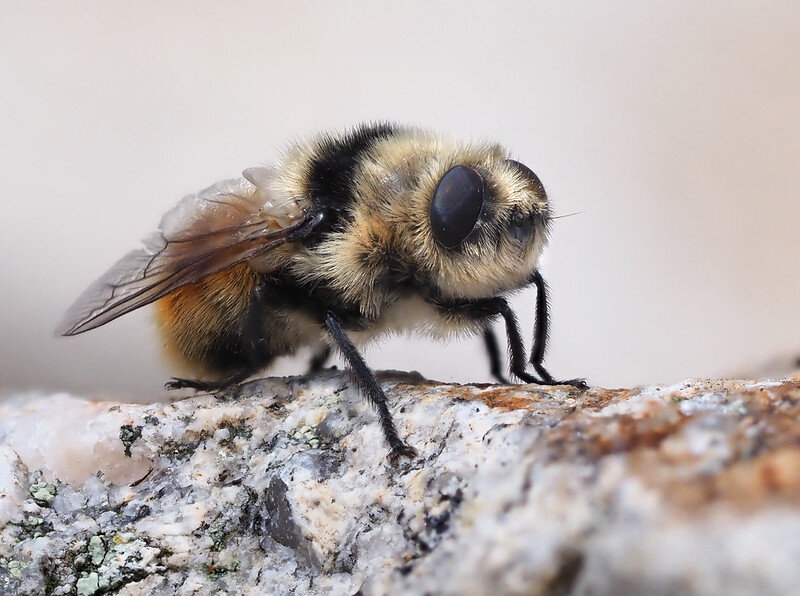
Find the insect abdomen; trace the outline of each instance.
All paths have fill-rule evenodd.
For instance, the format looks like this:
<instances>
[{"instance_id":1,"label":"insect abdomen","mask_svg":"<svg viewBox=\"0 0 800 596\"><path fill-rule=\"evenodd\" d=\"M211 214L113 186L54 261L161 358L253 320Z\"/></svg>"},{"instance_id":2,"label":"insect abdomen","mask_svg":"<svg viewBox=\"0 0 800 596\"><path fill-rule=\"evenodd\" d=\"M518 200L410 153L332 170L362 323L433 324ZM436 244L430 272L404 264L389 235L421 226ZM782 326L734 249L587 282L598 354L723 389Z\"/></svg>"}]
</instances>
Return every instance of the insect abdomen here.
<instances>
[{"instance_id":1,"label":"insect abdomen","mask_svg":"<svg viewBox=\"0 0 800 596\"><path fill-rule=\"evenodd\" d=\"M266 353L263 326L261 322L259 305L254 302L254 293L259 283L259 275L244 262L209 276L201 281L181 288L156 302L156 315L168 355L183 365L203 374L223 377L246 368L261 368L267 365L271 357Z\"/></svg>"}]
</instances>

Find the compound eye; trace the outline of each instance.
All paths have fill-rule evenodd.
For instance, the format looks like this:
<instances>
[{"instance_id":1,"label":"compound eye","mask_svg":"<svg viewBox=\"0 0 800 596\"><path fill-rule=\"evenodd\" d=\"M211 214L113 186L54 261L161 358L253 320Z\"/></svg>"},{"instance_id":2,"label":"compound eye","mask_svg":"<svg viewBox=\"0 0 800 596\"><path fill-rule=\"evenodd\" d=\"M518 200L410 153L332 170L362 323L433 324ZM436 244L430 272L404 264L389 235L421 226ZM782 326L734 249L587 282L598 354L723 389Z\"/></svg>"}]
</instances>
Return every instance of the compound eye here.
<instances>
[{"instance_id":1,"label":"compound eye","mask_svg":"<svg viewBox=\"0 0 800 596\"><path fill-rule=\"evenodd\" d=\"M439 244L448 249L457 248L473 230L482 211L485 198L485 186L483 178L476 170L467 166L460 165L452 168L445 173L435 189L429 210L429 216L434 237Z\"/></svg>"},{"instance_id":2,"label":"compound eye","mask_svg":"<svg viewBox=\"0 0 800 596\"><path fill-rule=\"evenodd\" d=\"M515 168L528 180L533 184L537 191L543 191L544 188L538 176L527 166L515 160L507 159L506 163Z\"/></svg>"}]
</instances>

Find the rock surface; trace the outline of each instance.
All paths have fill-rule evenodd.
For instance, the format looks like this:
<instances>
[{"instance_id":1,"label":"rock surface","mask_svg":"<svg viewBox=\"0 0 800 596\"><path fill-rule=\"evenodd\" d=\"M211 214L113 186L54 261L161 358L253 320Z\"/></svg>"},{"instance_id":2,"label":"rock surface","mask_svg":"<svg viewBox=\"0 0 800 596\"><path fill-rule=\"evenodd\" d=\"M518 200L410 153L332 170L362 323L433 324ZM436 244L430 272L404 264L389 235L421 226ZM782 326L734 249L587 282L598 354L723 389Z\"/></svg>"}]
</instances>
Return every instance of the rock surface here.
<instances>
[{"instance_id":1,"label":"rock surface","mask_svg":"<svg viewBox=\"0 0 800 596\"><path fill-rule=\"evenodd\" d=\"M170 403L139 405L90 402L66 395L20 395L0 403L0 594L421 594L798 593L800 578L800 381L689 381L675 386L579 392L565 387L440 385L410 375L382 374L401 434L420 451L418 459L390 468L375 415L361 402L346 373L326 372L312 378L262 379L242 387L237 396L222 398L202 395Z\"/></svg>"}]
</instances>

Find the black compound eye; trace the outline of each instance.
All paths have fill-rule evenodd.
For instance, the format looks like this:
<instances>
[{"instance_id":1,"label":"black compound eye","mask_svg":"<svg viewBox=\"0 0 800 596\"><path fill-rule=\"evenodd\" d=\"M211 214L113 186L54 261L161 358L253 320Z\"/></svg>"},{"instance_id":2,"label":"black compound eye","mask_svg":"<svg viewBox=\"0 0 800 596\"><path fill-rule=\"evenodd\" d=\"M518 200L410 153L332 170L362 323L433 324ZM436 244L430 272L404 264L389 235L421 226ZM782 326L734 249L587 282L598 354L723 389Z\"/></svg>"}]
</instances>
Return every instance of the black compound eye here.
<instances>
[{"instance_id":1,"label":"black compound eye","mask_svg":"<svg viewBox=\"0 0 800 596\"><path fill-rule=\"evenodd\" d=\"M482 211L485 198L485 186L483 178L476 170L467 166L460 165L452 168L445 173L435 189L429 210L429 216L434 237L439 244L448 249L458 247L473 230Z\"/></svg>"}]
</instances>

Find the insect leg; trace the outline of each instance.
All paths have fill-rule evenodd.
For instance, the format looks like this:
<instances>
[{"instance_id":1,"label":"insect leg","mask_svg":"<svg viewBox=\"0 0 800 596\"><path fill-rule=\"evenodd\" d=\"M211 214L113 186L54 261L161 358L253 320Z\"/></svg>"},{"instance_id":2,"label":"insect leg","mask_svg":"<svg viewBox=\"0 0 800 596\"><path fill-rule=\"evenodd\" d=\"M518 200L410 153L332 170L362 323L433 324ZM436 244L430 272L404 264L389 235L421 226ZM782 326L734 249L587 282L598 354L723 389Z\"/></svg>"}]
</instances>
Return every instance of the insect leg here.
<instances>
[{"instance_id":1,"label":"insect leg","mask_svg":"<svg viewBox=\"0 0 800 596\"><path fill-rule=\"evenodd\" d=\"M389 455L390 461L394 465L401 456L411 458L416 455L416 450L401 439L398 434L388 408L386 395L372 372L356 348L345 333L333 312L327 311L324 317L324 325L338 347L354 374L359 386L367 398L377 409L384 436L391 449Z\"/></svg>"},{"instance_id":2,"label":"insect leg","mask_svg":"<svg viewBox=\"0 0 800 596\"><path fill-rule=\"evenodd\" d=\"M538 270L533 273L531 279L537 290L535 324L533 344L529 361L537 372L546 383L552 385L566 384L582 388L588 387L584 379L573 379L565 381L555 381L543 365L549 330L549 309L547 289L547 284Z\"/></svg>"},{"instance_id":3,"label":"insect leg","mask_svg":"<svg viewBox=\"0 0 800 596\"><path fill-rule=\"evenodd\" d=\"M322 350L312 356L307 373L308 374L314 373L320 371L328 360L331 354L331 347L326 345Z\"/></svg>"},{"instance_id":4,"label":"insect leg","mask_svg":"<svg viewBox=\"0 0 800 596\"><path fill-rule=\"evenodd\" d=\"M541 384L548 384L538 379L526 371L527 364L525 356L525 349L523 340L515 314L507 302L504 298L497 298L498 313L503 317L505 324L511 358L510 367L511 373L526 383Z\"/></svg>"},{"instance_id":5,"label":"insect leg","mask_svg":"<svg viewBox=\"0 0 800 596\"><path fill-rule=\"evenodd\" d=\"M493 333L488 325L498 315L502 315L505 322L511 359L510 364L511 373L525 382L530 383L542 384L542 381L526 372L527 364L524 343L517 322L516 317L505 298L499 297L489 298L462 302L436 303L437 307L449 316L460 317L465 317L471 320L485 325L484 337L492 368L492 374L496 376L500 369L499 350Z\"/></svg>"},{"instance_id":6,"label":"insect leg","mask_svg":"<svg viewBox=\"0 0 800 596\"><path fill-rule=\"evenodd\" d=\"M555 381L542 365L541 359L534 364L538 373L544 373L541 380L527 372L527 361L523 339L520 332L516 316L505 298L501 297L490 298L458 303L439 303L438 307L448 314L459 316L465 316L477 322L485 322L500 314L503 318L505 323L511 360L510 365L511 373L526 383L555 385L562 384L573 385L580 388L586 388L585 380L580 379L574 379L566 381ZM543 359L547 333L546 323L543 330L537 326L536 345L533 350L537 356ZM547 320L546 293L542 293L544 306L537 309L537 320ZM542 306L537 300L537 307Z\"/></svg>"},{"instance_id":7,"label":"insect leg","mask_svg":"<svg viewBox=\"0 0 800 596\"><path fill-rule=\"evenodd\" d=\"M537 293L536 298L536 305L535 324L533 342L530 358L530 362L545 381L552 382L553 380L551 376L543 367L543 363L549 332L549 308L546 283L538 270L532 275L532 280L535 285Z\"/></svg>"},{"instance_id":8,"label":"insect leg","mask_svg":"<svg viewBox=\"0 0 800 596\"><path fill-rule=\"evenodd\" d=\"M504 376L502 372L502 366L501 357L496 335L492 328L487 326L483 335L485 347L490 361L490 371L493 377L503 384L508 384L509 382Z\"/></svg>"},{"instance_id":9,"label":"insect leg","mask_svg":"<svg viewBox=\"0 0 800 596\"><path fill-rule=\"evenodd\" d=\"M164 385L167 390L174 390L186 388L206 392L215 392L224 390L240 384L252 374L252 371L244 371L228 377L220 381L209 381L198 379L190 379L174 377Z\"/></svg>"}]
</instances>

